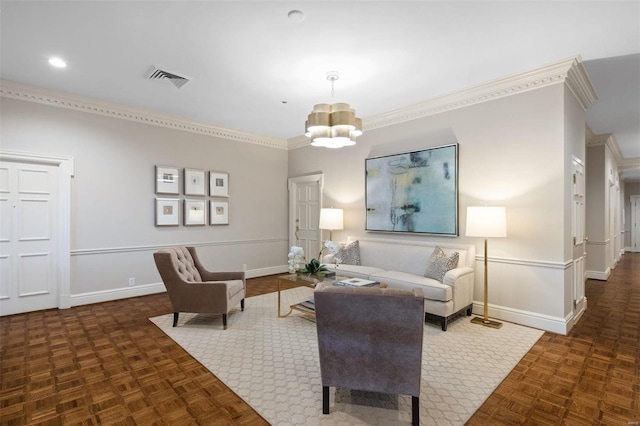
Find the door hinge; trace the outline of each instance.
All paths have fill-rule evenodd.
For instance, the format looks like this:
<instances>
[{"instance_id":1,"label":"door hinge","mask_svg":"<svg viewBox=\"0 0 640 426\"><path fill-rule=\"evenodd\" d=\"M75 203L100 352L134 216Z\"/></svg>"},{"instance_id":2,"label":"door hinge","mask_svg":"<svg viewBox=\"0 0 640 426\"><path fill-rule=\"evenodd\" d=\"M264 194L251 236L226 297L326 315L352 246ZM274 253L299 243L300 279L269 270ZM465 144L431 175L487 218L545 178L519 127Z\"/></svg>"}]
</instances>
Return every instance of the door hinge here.
<instances>
[{"instance_id":1,"label":"door hinge","mask_svg":"<svg viewBox=\"0 0 640 426\"><path fill-rule=\"evenodd\" d=\"M573 183L576 184L577 180L576 174L573 174Z\"/></svg>"}]
</instances>

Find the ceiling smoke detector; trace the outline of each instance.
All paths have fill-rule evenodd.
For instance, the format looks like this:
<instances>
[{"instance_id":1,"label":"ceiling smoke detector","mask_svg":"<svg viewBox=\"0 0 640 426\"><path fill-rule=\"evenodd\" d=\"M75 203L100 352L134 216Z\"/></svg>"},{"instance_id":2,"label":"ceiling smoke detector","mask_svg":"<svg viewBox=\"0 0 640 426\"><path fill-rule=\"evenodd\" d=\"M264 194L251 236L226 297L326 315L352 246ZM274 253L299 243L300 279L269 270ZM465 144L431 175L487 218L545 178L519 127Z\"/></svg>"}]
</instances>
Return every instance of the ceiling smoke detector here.
<instances>
[{"instance_id":1,"label":"ceiling smoke detector","mask_svg":"<svg viewBox=\"0 0 640 426\"><path fill-rule=\"evenodd\" d=\"M146 76L146 79L152 80L156 80L165 79L169 80L175 87L180 88L190 81L190 78L181 76L158 68L156 66L152 66L152 67Z\"/></svg>"}]
</instances>

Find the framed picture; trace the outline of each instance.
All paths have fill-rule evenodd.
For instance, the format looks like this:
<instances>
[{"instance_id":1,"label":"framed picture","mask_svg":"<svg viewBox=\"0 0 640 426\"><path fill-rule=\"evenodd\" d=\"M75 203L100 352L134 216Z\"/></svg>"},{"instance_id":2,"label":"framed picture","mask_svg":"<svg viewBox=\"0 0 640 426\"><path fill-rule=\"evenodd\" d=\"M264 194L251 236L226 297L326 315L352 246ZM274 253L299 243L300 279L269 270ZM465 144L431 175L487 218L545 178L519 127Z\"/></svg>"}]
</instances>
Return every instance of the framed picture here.
<instances>
[{"instance_id":1,"label":"framed picture","mask_svg":"<svg viewBox=\"0 0 640 426\"><path fill-rule=\"evenodd\" d=\"M210 183L210 196L221 197L229 197L229 177L228 173L211 171L209 185Z\"/></svg>"},{"instance_id":2,"label":"framed picture","mask_svg":"<svg viewBox=\"0 0 640 426\"><path fill-rule=\"evenodd\" d=\"M229 225L229 203L226 201L220 201L210 200L210 225Z\"/></svg>"},{"instance_id":3,"label":"framed picture","mask_svg":"<svg viewBox=\"0 0 640 426\"><path fill-rule=\"evenodd\" d=\"M365 159L366 231L430 234L448 236L458 236L458 143L411 152Z\"/></svg>"},{"instance_id":4,"label":"framed picture","mask_svg":"<svg viewBox=\"0 0 640 426\"><path fill-rule=\"evenodd\" d=\"M156 166L156 181L155 190L156 194L168 194L179 195L179 169L175 167L165 166Z\"/></svg>"},{"instance_id":5,"label":"framed picture","mask_svg":"<svg viewBox=\"0 0 640 426\"><path fill-rule=\"evenodd\" d=\"M155 200L155 226L179 226L179 199L157 198Z\"/></svg>"},{"instance_id":6,"label":"framed picture","mask_svg":"<svg viewBox=\"0 0 640 426\"><path fill-rule=\"evenodd\" d=\"M198 170L188 169L184 168L184 195L206 196L206 175L204 170Z\"/></svg>"},{"instance_id":7,"label":"framed picture","mask_svg":"<svg viewBox=\"0 0 640 426\"><path fill-rule=\"evenodd\" d=\"M206 200L194 200L184 199L184 226L199 225L206 225Z\"/></svg>"}]
</instances>

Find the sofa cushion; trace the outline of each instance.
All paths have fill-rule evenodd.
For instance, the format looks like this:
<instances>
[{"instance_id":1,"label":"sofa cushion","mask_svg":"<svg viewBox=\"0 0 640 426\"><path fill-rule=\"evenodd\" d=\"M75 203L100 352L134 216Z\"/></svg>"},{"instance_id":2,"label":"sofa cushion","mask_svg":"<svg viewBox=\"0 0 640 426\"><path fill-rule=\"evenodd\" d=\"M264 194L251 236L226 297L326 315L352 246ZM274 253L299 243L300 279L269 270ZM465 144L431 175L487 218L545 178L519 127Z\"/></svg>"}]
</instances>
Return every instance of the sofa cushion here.
<instances>
[{"instance_id":1,"label":"sofa cushion","mask_svg":"<svg viewBox=\"0 0 640 426\"><path fill-rule=\"evenodd\" d=\"M331 272L336 272L337 276L345 275L349 277L368 279L369 275L384 271L383 269L371 266L339 264L340 265L332 264L327 264L326 267Z\"/></svg>"},{"instance_id":2,"label":"sofa cushion","mask_svg":"<svg viewBox=\"0 0 640 426\"><path fill-rule=\"evenodd\" d=\"M453 295L452 287L441 283L433 279L404 272L394 271L381 271L370 275L368 279L377 281L383 284L388 284L390 288L395 288L407 290L411 290L415 288L420 288L423 290L424 298L427 299L442 301L448 301L452 299Z\"/></svg>"},{"instance_id":3,"label":"sofa cushion","mask_svg":"<svg viewBox=\"0 0 640 426\"><path fill-rule=\"evenodd\" d=\"M426 270L424 274L425 277L435 279L442 283L443 278L447 271L448 271L457 267L459 258L459 253L455 252L448 256L444 252L439 246L437 245L428 260Z\"/></svg>"},{"instance_id":4,"label":"sofa cushion","mask_svg":"<svg viewBox=\"0 0 640 426\"><path fill-rule=\"evenodd\" d=\"M361 263L360 256L359 241L357 240L350 243L343 247L335 254L334 259L337 263L343 264L354 265L360 265Z\"/></svg>"}]
</instances>

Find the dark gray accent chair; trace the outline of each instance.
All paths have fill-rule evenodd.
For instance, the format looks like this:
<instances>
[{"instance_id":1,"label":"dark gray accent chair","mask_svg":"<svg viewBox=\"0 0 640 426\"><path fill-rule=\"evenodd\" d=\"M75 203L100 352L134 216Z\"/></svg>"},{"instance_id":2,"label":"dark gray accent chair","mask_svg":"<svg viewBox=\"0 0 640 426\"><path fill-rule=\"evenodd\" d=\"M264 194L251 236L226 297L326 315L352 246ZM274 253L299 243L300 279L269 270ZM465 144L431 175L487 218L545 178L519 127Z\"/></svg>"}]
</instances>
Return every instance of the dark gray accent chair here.
<instances>
[{"instance_id":1,"label":"dark gray accent chair","mask_svg":"<svg viewBox=\"0 0 640 426\"><path fill-rule=\"evenodd\" d=\"M223 326L225 330L227 326L227 315L239 302L243 312L246 289L245 272L211 272L203 267L196 253L195 247L173 247L154 253L154 260L168 293L174 313L173 327L177 327L179 312L222 314Z\"/></svg>"},{"instance_id":2,"label":"dark gray accent chair","mask_svg":"<svg viewBox=\"0 0 640 426\"><path fill-rule=\"evenodd\" d=\"M424 308L424 297L421 289L405 290L372 287L360 288L333 286L329 284L319 284L314 294L322 387L323 391L323 414L329 414L329 387L335 387L412 396L412 424L419 425L419 402L421 378Z\"/></svg>"}]
</instances>

